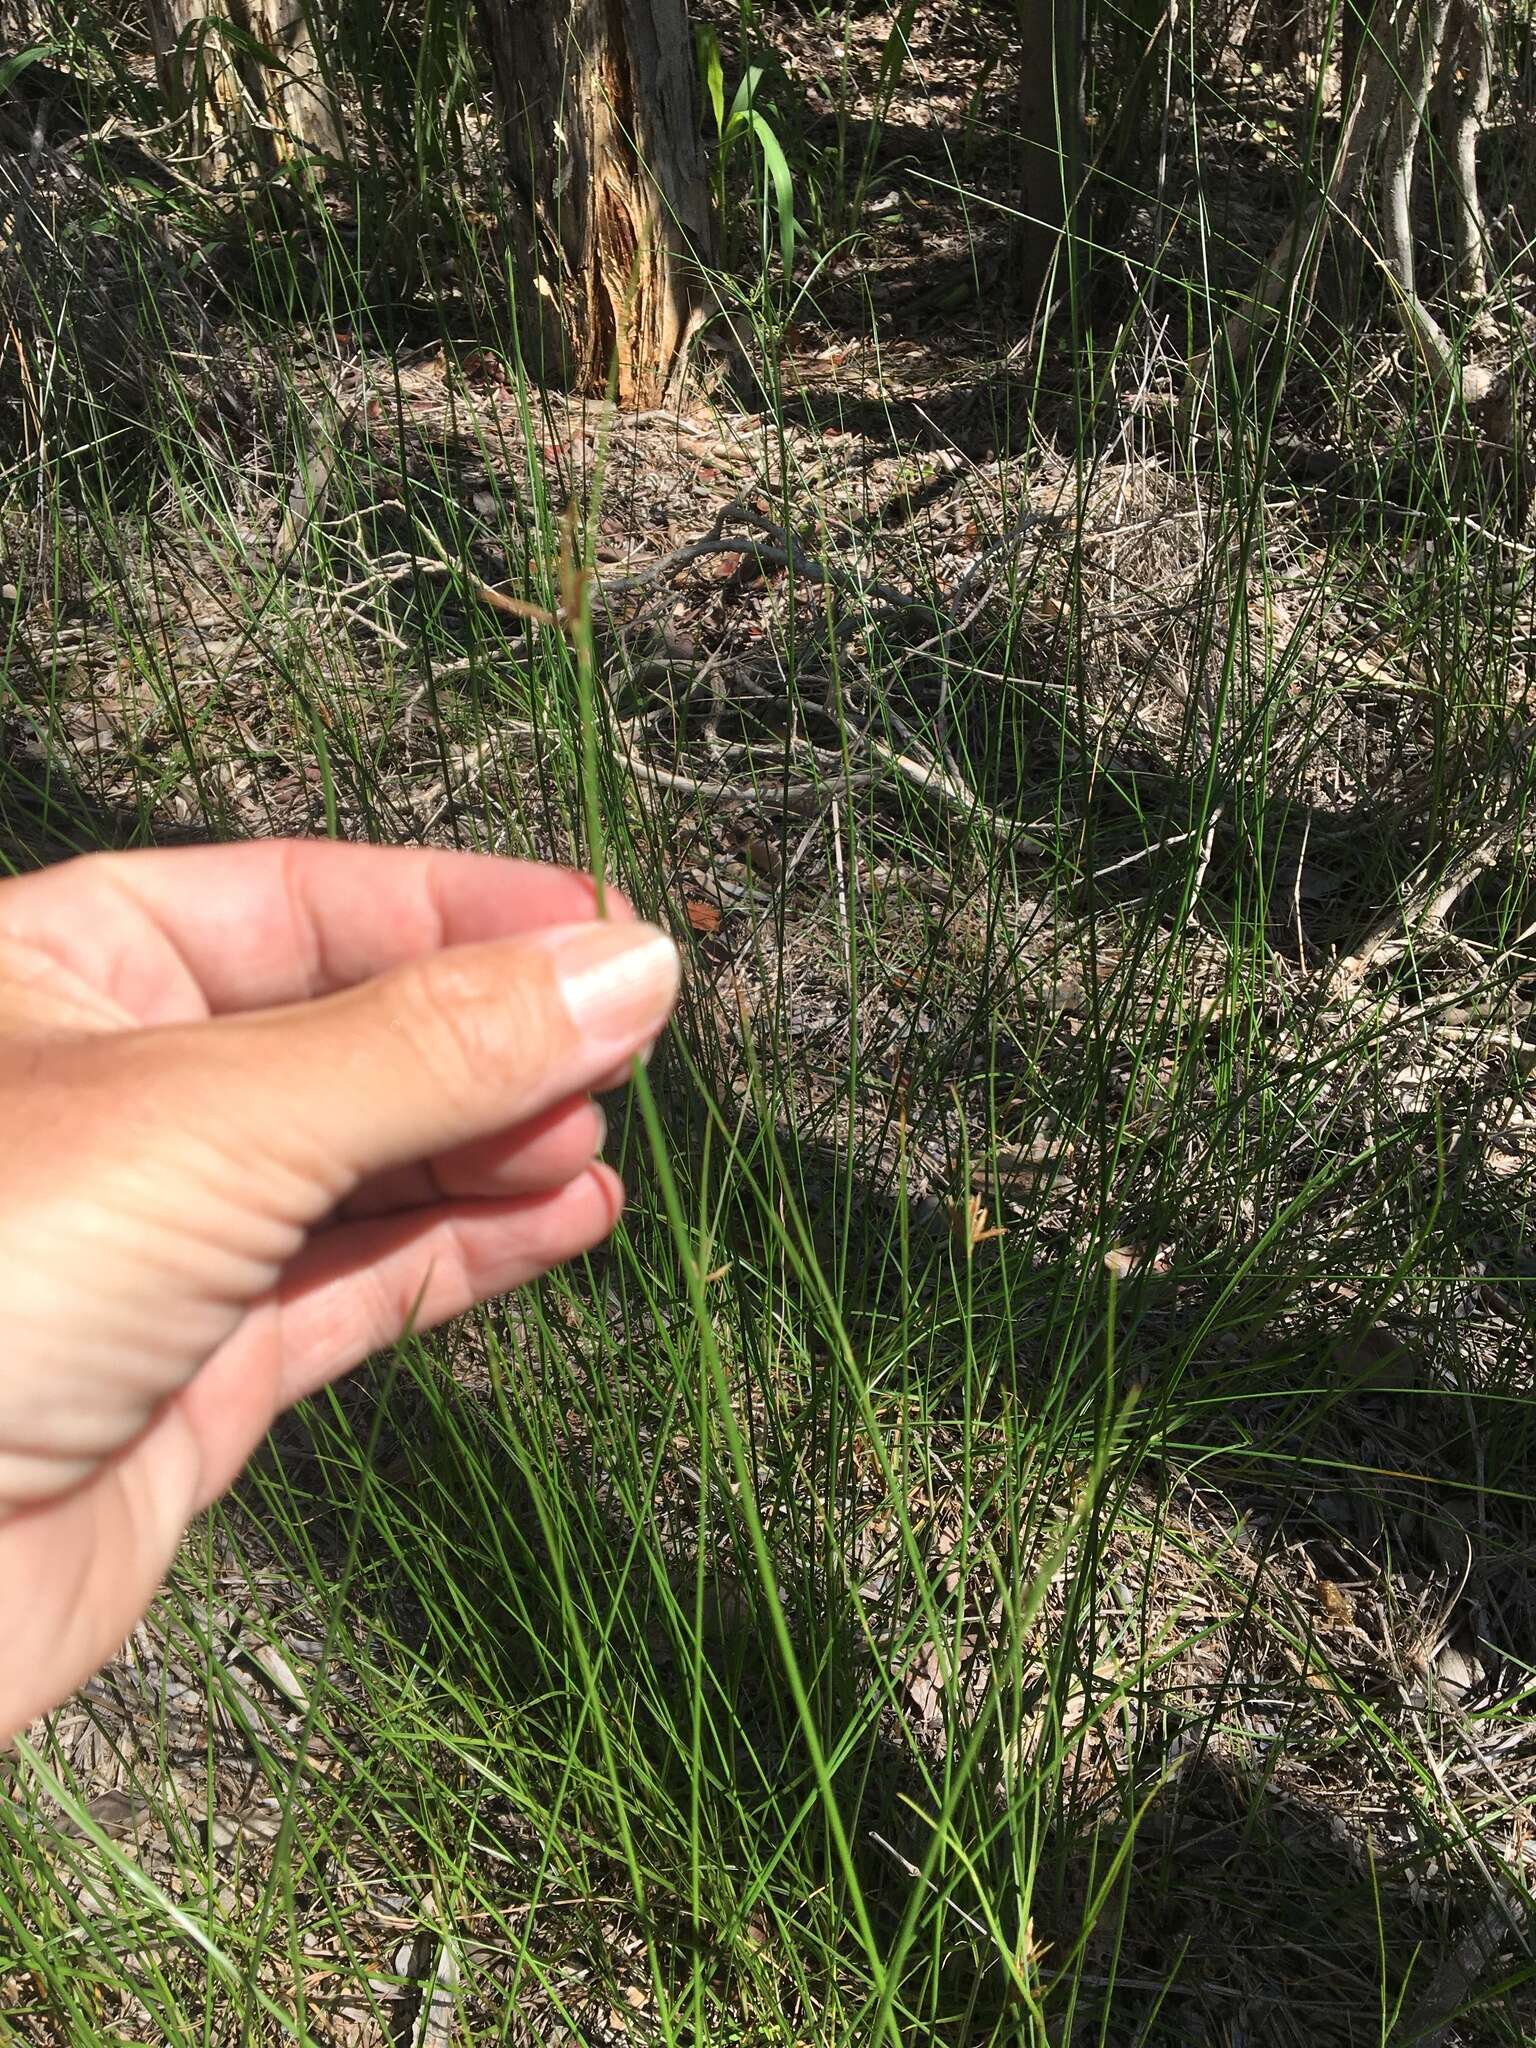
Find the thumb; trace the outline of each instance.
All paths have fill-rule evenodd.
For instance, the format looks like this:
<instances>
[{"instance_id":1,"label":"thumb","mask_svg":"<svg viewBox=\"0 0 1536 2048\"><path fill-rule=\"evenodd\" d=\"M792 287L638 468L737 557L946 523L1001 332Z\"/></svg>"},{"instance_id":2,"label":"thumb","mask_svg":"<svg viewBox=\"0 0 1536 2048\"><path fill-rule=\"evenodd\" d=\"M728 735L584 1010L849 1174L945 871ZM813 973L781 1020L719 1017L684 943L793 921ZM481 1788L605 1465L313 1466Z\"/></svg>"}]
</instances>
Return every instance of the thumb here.
<instances>
[{"instance_id":1,"label":"thumb","mask_svg":"<svg viewBox=\"0 0 1536 2048\"><path fill-rule=\"evenodd\" d=\"M510 1128L605 1079L660 1031L677 995L681 965L672 939L652 925L587 922L511 940L455 947L422 956L341 993L292 1006L217 1019L187 1035L200 1080L221 1100L224 1119L240 1126L252 1160L295 1169L331 1206L364 1179Z\"/></svg>"}]
</instances>

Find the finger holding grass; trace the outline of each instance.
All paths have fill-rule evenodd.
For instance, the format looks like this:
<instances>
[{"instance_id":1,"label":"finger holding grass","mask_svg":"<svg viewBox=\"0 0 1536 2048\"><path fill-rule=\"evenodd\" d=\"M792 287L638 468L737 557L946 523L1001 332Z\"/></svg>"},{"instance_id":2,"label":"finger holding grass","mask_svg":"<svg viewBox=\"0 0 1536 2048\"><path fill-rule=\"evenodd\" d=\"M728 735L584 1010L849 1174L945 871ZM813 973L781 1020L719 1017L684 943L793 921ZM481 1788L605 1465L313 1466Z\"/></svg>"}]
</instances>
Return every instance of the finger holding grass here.
<instances>
[{"instance_id":1,"label":"finger holding grass","mask_svg":"<svg viewBox=\"0 0 1536 2048\"><path fill-rule=\"evenodd\" d=\"M0 1164L0 1290L8 1324L0 1383L0 1728L17 1728L107 1657L146 1606L190 1517L229 1484L278 1412L411 1328L431 1326L589 1249L613 1227L623 1198L618 1177L597 1161L604 1121L590 1098L662 1028L677 989L675 948L612 895L602 919L589 880L545 868L473 856L278 842L255 846L87 859L0 887L0 1105L9 1141Z\"/></svg>"}]
</instances>

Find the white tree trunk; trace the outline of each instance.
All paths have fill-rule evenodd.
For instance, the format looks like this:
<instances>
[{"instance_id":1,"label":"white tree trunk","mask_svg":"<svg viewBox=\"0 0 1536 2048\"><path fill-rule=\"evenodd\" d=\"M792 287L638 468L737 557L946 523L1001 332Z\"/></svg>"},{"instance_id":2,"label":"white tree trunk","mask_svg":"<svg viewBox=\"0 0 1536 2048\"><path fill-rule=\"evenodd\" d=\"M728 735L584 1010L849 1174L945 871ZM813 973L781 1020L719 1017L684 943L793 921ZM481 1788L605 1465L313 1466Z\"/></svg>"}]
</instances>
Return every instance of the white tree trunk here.
<instances>
[{"instance_id":1,"label":"white tree trunk","mask_svg":"<svg viewBox=\"0 0 1536 2048\"><path fill-rule=\"evenodd\" d=\"M267 174L297 155L338 155L342 146L341 122L312 37L308 0L146 0L162 88L172 109L189 118L195 142L218 170L246 161ZM247 37L263 54L259 60L243 45Z\"/></svg>"},{"instance_id":2,"label":"white tree trunk","mask_svg":"<svg viewBox=\"0 0 1536 2048\"><path fill-rule=\"evenodd\" d=\"M1381 163L1379 196L1387 261L1406 299L1417 299L1412 219L1412 200L1417 144L1424 129L1428 92L1438 66L1452 0L1409 0L1399 8L1394 22L1395 44L1387 52L1396 81L1396 101L1386 131Z\"/></svg>"},{"instance_id":3,"label":"white tree trunk","mask_svg":"<svg viewBox=\"0 0 1536 2048\"><path fill-rule=\"evenodd\" d=\"M1219 345L1238 363L1299 284L1303 254L1331 220L1355 221L1373 150L1379 148L1379 198L1383 252L1395 316L1437 386L1470 407L1485 406L1507 386L1509 375L1458 362L1455 347L1417 290L1412 201L1416 153L1433 88L1459 185L1455 235L1463 289L1482 292L1486 241L1477 191L1475 146L1487 103L1490 48L1486 0L1378 0L1367 24L1358 0L1352 0L1352 14L1361 35L1353 61L1353 95L1323 194L1294 221L1270 256L1257 286L1227 322ZM1193 361L1178 408L1181 427L1191 426L1207 380L1214 348Z\"/></svg>"}]
</instances>

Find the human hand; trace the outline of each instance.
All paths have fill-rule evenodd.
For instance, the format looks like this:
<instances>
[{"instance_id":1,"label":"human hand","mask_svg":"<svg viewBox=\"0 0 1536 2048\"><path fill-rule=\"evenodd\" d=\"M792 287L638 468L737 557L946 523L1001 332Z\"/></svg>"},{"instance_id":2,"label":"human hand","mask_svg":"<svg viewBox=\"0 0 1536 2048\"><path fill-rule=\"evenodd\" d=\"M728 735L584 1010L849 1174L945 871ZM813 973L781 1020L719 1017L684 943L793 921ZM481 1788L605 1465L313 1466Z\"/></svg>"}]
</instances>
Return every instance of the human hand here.
<instances>
[{"instance_id":1,"label":"human hand","mask_svg":"<svg viewBox=\"0 0 1536 2048\"><path fill-rule=\"evenodd\" d=\"M617 1220L623 1187L597 1159L604 1121L585 1091L611 1085L661 1028L675 998L679 961L670 940L615 901L613 922L598 922L591 883L562 871L487 857L302 841L89 857L0 886L0 1736L23 1726L110 1657L146 1608L191 1517L230 1484L279 1411L402 1335L455 1315L595 1245Z\"/></svg>"}]
</instances>

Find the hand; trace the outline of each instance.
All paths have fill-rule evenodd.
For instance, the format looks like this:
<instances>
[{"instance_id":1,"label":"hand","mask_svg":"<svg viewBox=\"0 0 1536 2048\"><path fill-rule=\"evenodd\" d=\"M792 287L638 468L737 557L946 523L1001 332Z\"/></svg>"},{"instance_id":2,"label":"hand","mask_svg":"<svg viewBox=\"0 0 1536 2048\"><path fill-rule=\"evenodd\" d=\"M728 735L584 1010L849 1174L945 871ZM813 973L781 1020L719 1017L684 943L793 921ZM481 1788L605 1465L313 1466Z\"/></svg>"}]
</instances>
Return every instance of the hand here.
<instances>
[{"instance_id":1,"label":"hand","mask_svg":"<svg viewBox=\"0 0 1536 2048\"><path fill-rule=\"evenodd\" d=\"M22 1727L111 1656L146 1608L191 1517L230 1484L279 1411L403 1334L453 1316L593 1246L614 1226L623 1196L617 1176L596 1162L604 1121L585 1091L613 1084L661 1028L675 998L679 962L670 941L615 901L613 922L597 922L593 886L574 874L495 858L302 842L88 857L0 886L0 1735Z\"/></svg>"}]
</instances>

